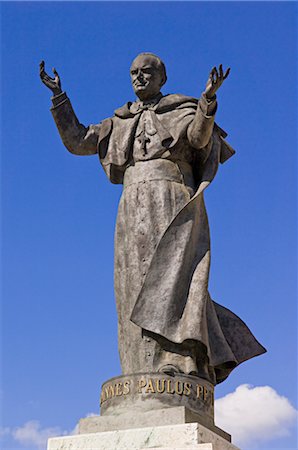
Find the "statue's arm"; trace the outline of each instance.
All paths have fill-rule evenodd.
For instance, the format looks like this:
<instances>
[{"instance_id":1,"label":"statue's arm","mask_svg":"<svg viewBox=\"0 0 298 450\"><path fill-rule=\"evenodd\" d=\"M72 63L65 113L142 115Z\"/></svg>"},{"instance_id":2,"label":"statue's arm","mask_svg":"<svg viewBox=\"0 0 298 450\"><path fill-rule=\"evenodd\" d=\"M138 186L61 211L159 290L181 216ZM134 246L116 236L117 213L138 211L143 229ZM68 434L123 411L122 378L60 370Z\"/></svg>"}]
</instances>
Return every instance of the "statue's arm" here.
<instances>
[{"instance_id":1,"label":"statue's arm","mask_svg":"<svg viewBox=\"0 0 298 450\"><path fill-rule=\"evenodd\" d=\"M55 69L53 68L54 78L51 78L45 71L45 66L44 61L41 61L40 66L40 75L41 81L53 92L51 111L63 143L70 152L77 155L92 155L97 153L97 145L100 127L100 125L91 125L86 127L79 122L68 98L65 92L62 92L60 77Z\"/></svg>"},{"instance_id":2,"label":"statue's arm","mask_svg":"<svg viewBox=\"0 0 298 450\"><path fill-rule=\"evenodd\" d=\"M216 96L213 97L213 99L208 99L204 93L203 93L198 103L198 106L193 120L189 126L187 132L188 141L192 147L197 149L201 149L208 145L210 139L212 134L217 106Z\"/></svg>"},{"instance_id":3,"label":"statue's arm","mask_svg":"<svg viewBox=\"0 0 298 450\"><path fill-rule=\"evenodd\" d=\"M207 83L206 88L201 97L198 103L198 107L193 120L189 126L187 132L188 140L191 146L197 149L201 149L207 146L210 140L213 131L215 115L217 109L216 92L230 73L230 69L228 68L225 74L223 71L222 65L220 65L218 71L215 66L211 71Z\"/></svg>"},{"instance_id":4,"label":"statue's arm","mask_svg":"<svg viewBox=\"0 0 298 450\"><path fill-rule=\"evenodd\" d=\"M92 155L97 153L97 145L100 127L100 125L91 125L86 127L79 122L73 109L70 101L64 91L62 93L52 97L52 104L51 111L60 135L65 147L72 153L78 155Z\"/></svg>"}]
</instances>

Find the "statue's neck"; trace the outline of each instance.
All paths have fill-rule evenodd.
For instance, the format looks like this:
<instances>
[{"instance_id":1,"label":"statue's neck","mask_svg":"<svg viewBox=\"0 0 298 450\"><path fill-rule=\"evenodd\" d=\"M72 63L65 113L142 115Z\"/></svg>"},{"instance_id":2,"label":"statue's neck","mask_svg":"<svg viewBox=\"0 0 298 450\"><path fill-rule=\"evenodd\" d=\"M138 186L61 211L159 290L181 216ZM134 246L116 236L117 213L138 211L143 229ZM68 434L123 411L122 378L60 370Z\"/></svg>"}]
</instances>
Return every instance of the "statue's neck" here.
<instances>
[{"instance_id":1,"label":"statue's neck","mask_svg":"<svg viewBox=\"0 0 298 450\"><path fill-rule=\"evenodd\" d=\"M142 105L140 106L145 106L154 105L158 103L163 96L161 92L160 91L157 95L150 99L142 100L138 98L137 97L136 103Z\"/></svg>"}]
</instances>

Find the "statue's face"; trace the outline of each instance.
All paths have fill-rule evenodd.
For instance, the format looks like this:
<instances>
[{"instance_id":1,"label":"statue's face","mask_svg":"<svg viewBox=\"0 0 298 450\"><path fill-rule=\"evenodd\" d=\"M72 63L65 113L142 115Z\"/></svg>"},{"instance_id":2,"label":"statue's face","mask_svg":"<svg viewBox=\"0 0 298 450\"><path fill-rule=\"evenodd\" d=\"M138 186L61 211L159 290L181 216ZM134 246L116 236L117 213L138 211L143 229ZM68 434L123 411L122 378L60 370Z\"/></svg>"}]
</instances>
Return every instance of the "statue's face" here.
<instances>
[{"instance_id":1,"label":"statue's face","mask_svg":"<svg viewBox=\"0 0 298 450\"><path fill-rule=\"evenodd\" d=\"M141 55L136 57L132 64L130 71L132 85L135 93L140 100L144 101L149 100L155 97L159 94L161 86L164 84L163 74L162 74L157 62L156 58L149 55Z\"/></svg>"}]
</instances>

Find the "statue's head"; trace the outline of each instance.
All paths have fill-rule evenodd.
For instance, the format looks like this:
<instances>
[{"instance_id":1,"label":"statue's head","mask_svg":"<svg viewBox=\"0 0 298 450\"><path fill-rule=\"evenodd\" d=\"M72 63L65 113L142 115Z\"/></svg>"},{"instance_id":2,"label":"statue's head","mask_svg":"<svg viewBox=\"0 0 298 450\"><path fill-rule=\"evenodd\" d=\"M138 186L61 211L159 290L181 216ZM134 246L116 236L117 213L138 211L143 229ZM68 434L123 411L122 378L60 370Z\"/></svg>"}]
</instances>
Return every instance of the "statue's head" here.
<instances>
[{"instance_id":1,"label":"statue's head","mask_svg":"<svg viewBox=\"0 0 298 450\"><path fill-rule=\"evenodd\" d=\"M155 97L159 94L161 88L165 83L167 79L165 65L159 57L151 53L141 53L133 60L130 70L131 80L134 91L138 98L143 101L149 100Z\"/></svg>"}]
</instances>

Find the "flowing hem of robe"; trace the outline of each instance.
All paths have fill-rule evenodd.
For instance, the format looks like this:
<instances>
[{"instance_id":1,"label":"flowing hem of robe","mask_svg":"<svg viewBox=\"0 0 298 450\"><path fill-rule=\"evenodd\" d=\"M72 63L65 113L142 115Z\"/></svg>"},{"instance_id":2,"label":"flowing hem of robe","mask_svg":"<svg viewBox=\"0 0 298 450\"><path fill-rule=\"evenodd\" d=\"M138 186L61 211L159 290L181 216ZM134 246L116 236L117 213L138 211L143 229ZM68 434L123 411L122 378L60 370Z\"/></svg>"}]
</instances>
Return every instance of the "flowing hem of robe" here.
<instances>
[{"instance_id":1,"label":"flowing hem of robe","mask_svg":"<svg viewBox=\"0 0 298 450\"><path fill-rule=\"evenodd\" d=\"M218 383L224 380L237 365L251 358L266 352L265 348L258 342L243 321L228 309L212 301L208 292L208 284L210 260L209 235L208 221L204 205L203 192L213 179L216 173L220 157L220 141L215 136L211 150L202 175L200 184L196 193L178 213L171 222L162 236L152 258L151 263L131 315L131 321L143 329L161 336L174 343L180 344L187 340L193 340L201 343L206 347L210 365L214 368Z\"/></svg>"}]
</instances>

